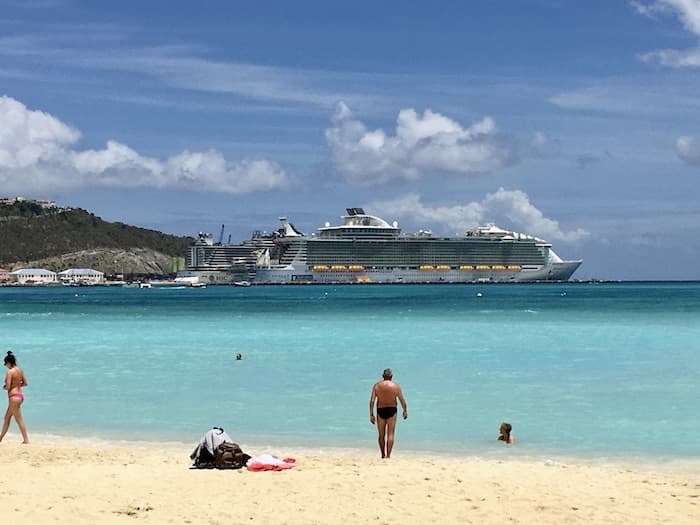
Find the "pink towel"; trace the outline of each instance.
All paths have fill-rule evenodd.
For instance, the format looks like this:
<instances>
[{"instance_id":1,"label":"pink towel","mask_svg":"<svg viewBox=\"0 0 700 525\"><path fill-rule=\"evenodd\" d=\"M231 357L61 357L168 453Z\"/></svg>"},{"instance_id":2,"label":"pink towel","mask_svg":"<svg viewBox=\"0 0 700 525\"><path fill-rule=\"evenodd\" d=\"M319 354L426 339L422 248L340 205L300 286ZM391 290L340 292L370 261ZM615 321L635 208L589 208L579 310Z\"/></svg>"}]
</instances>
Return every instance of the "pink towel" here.
<instances>
[{"instance_id":1,"label":"pink towel","mask_svg":"<svg viewBox=\"0 0 700 525\"><path fill-rule=\"evenodd\" d=\"M295 458L288 458L280 459L269 454L264 454L251 458L247 463L247 469L254 472L271 470L276 471L284 470L292 468L295 466Z\"/></svg>"}]
</instances>

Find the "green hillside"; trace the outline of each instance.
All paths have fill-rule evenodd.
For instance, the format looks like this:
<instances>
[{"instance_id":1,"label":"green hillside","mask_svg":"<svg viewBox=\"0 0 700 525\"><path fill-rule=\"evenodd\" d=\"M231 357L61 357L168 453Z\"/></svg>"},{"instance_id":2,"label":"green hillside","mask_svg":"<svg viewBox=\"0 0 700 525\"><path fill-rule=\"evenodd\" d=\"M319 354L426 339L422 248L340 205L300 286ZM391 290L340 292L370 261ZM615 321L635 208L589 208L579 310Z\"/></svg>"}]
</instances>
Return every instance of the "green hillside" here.
<instances>
[{"instance_id":1,"label":"green hillside","mask_svg":"<svg viewBox=\"0 0 700 525\"><path fill-rule=\"evenodd\" d=\"M188 237L180 237L117 222L113 223L107 222L91 213L79 208L45 208L31 201L22 201L11 204L0 204L0 265L21 261L34 261L81 251L102 248L121 250L128 250L136 248L148 249L173 257L183 256L192 240Z\"/></svg>"}]
</instances>

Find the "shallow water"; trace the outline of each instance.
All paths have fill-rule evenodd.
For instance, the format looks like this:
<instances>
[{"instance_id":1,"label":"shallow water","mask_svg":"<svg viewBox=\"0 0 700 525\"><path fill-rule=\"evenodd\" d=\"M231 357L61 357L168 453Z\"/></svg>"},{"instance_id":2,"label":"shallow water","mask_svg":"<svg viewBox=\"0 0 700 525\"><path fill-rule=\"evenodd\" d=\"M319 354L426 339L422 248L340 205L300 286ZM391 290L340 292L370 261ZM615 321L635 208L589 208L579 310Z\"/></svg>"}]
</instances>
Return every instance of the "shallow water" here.
<instances>
[{"instance_id":1,"label":"shallow water","mask_svg":"<svg viewBox=\"0 0 700 525\"><path fill-rule=\"evenodd\" d=\"M368 421L368 393L384 367L391 366L409 402L409 420L399 423L396 446L412 450L499 456L506 447L494 443L500 421L510 420L519 442L508 454L577 456L583 458L676 458L700 456L700 443L690 438L700 432L696 406L700 395L700 283L545 284L541 285L452 285L211 287L204 289L44 288L0 288L0 350L14 350L30 381L23 410L31 432L112 439L195 441L212 425L220 425L240 441L309 448L374 446L375 431ZM243 361L233 359L236 352L243 353Z\"/></svg>"}]
</instances>

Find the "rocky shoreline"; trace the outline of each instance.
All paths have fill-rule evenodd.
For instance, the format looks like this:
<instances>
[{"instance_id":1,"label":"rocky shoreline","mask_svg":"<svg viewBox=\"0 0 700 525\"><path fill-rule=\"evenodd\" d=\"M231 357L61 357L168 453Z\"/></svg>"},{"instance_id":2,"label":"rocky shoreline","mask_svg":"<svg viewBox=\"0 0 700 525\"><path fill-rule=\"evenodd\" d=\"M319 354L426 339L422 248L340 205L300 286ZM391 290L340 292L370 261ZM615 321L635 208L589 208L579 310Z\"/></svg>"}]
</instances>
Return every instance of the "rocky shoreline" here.
<instances>
[{"instance_id":1,"label":"rocky shoreline","mask_svg":"<svg viewBox=\"0 0 700 525\"><path fill-rule=\"evenodd\" d=\"M111 275L120 274L124 275L135 274L170 274L177 270L177 266L183 260L154 250L145 248L118 249L112 248L97 248L29 261L19 261L3 265L3 267L11 271L22 268L42 268L57 272L70 268L90 268Z\"/></svg>"}]
</instances>

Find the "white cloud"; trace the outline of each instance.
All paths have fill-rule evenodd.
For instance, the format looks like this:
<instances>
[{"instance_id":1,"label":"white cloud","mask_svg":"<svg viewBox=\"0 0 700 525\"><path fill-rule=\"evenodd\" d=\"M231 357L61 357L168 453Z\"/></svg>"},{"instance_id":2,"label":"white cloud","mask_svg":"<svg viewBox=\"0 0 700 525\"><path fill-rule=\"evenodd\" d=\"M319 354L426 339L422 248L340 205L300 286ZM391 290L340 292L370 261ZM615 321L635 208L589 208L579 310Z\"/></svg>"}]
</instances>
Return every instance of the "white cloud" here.
<instances>
[{"instance_id":1,"label":"white cloud","mask_svg":"<svg viewBox=\"0 0 700 525\"><path fill-rule=\"evenodd\" d=\"M465 127L449 118L426 109L421 116L413 109L402 109L398 115L395 136L387 135L382 129L368 130L362 122L354 118L348 106L340 102L332 119L333 126L324 132L331 151L333 162L340 173L352 182L365 185L399 178L414 179L437 172L457 174L468 174L490 172L513 162L515 155L514 147L497 135L494 120L488 116L469 127Z\"/></svg>"},{"instance_id":2,"label":"white cloud","mask_svg":"<svg viewBox=\"0 0 700 525\"><path fill-rule=\"evenodd\" d=\"M689 164L700 166L700 137L682 136L676 140L676 150L677 154L681 159Z\"/></svg>"},{"instance_id":3,"label":"white cloud","mask_svg":"<svg viewBox=\"0 0 700 525\"><path fill-rule=\"evenodd\" d=\"M577 242L590 234L582 228L564 232L556 220L545 217L542 212L531 203L527 194L518 190L507 190L500 188L494 193L488 194L480 201L451 206L432 207L424 205L418 195L413 193L397 199L368 204L365 208L380 210L382 215L386 217L408 218L417 225L423 222L432 227L433 224L460 232L488 222L506 223L527 233L552 241Z\"/></svg>"},{"instance_id":4,"label":"white cloud","mask_svg":"<svg viewBox=\"0 0 700 525\"><path fill-rule=\"evenodd\" d=\"M236 162L227 161L220 152L213 150L205 152L193 152L185 151L168 159L166 164L165 175L166 181L177 181L178 185L194 188L201 184L210 190L231 193L245 193L257 191L266 191L287 186L287 177L283 169L274 162L266 160L244 160Z\"/></svg>"},{"instance_id":5,"label":"white cloud","mask_svg":"<svg viewBox=\"0 0 700 525\"><path fill-rule=\"evenodd\" d=\"M623 237L623 241L631 245L636 246L641 246L656 247L662 245L662 240L656 235L649 233L646 232L635 235L627 236Z\"/></svg>"},{"instance_id":6,"label":"white cloud","mask_svg":"<svg viewBox=\"0 0 700 525\"><path fill-rule=\"evenodd\" d=\"M65 3L61 0L9 0L8 4L13 7L29 9L52 9L62 7Z\"/></svg>"},{"instance_id":7,"label":"white cloud","mask_svg":"<svg viewBox=\"0 0 700 525\"><path fill-rule=\"evenodd\" d=\"M679 19L687 30L699 36L700 36L700 0L654 0L649 3L645 3L638 1L631 1L630 3L635 10L640 14L654 18L656 14L675 14Z\"/></svg>"},{"instance_id":8,"label":"white cloud","mask_svg":"<svg viewBox=\"0 0 700 525\"><path fill-rule=\"evenodd\" d=\"M696 67L700 66L700 48L696 48L682 51L667 49L651 52L640 55L640 58L645 62L655 62L665 66L676 67Z\"/></svg>"},{"instance_id":9,"label":"white cloud","mask_svg":"<svg viewBox=\"0 0 700 525\"><path fill-rule=\"evenodd\" d=\"M529 139L527 146L528 154L533 157L538 158L545 158L555 156L559 154L561 150L561 145L559 140L550 138L548 135L541 131L535 131Z\"/></svg>"},{"instance_id":10,"label":"white cloud","mask_svg":"<svg viewBox=\"0 0 700 525\"><path fill-rule=\"evenodd\" d=\"M646 90L638 88L632 93L624 86L606 81L599 81L599 85L591 86L558 93L549 97L548 101L559 108L581 111L597 111L614 113L647 114L653 111L654 106L649 104L660 95L652 89Z\"/></svg>"},{"instance_id":11,"label":"white cloud","mask_svg":"<svg viewBox=\"0 0 700 525\"><path fill-rule=\"evenodd\" d=\"M80 137L80 132L45 112L31 110L13 98L2 96L0 100L0 186L5 192L27 194L34 191L58 190L93 187L151 187L181 190L238 193L269 190L286 186L288 179L283 169L274 162L266 160L229 161L218 151L194 152L184 151L165 160L144 156L126 145L110 140L104 149L80 151L74 148Z\"/></svg>"},{"instance_id":12,"label":"white cloud","mask_svg":"<svg viewBox=\"0 0 700 525\"><path fill-rule=\"evenodd\" d=\"M134 47L123 47L124 41L129 41L118 28L95 26L52 26L51 34L0 36L0 55L15 59L29 57L38 62L49 62L52 70L65 67L71 77L81 77L87 71L108 71L154 79L162 85L183 91L231 95L244 102L265 101L271 109L283 110L291 104L301 105L307 112L321 107L324 112L334 107L340 98L362 105L371 105L376 98L336 89L340 80L358 81L364 74L340 74L324 70L304 69L225 61L202 57L211 50L204 46L180 44ZM100 44L90 48L83 46L86 39ZM89 78L94 81L94 74Z\"/></svg>"},{"instance_id":13,"label":"white cloud","mask_svg":"<svg viewBox=\"0 0 700 525\"><path fill-rule=\"evenodd\" d=\"M636 11L640 14L654 18L656 14L671 14L676 16L681 22L686 30L700 38L700 0L655 0L651 3L631 2ZM700 44L694 48L684 50L662 49L640 55L641 60L648 62L657 62L663 65L674 67L700 67Z\"/></svg>"},{"instance_id":14,"label":"white cloud","mask_svg":"<svg viewBox=\"0 0 700 525\"><path fill-rule=\"evenodd\" d=\"M671 82L668 77L669 73L665 72L664 76L660 78L646 75L636 76L597 78L594 84L559 92L548 97L548 102L560 108L568 110L625 116L662 117L675 116L686 116L691 112L697 112L700 107L700 102L694 93L696 86L686 78L673 77Z\"/></svg>"},{"instance_id":15,"label":"white cloud","mask_svg":"<svg viewBox=\"0 0 700 525\"><path fill-rule=\"evenodd\" d=\"M653 18L655 10L653 5L649 5L639 2L635 0L631 0L629 3L639 14Z\"/></svg>"},{"instance_id":16,"label":"white cloud","mask_svg":"<svg viewBox=\"0 0 700 525\"><path fill-rule=\"evenodd\" d=\"M168 49L147 49L137 56L130 52L114 58L86 56L84 60L86 64L99 68L130 71L156 77L172 87L190 90L234 94L253 99L287 103L294 102L331 108L340 95L313 88L307 75L287 68L237 63L219 62L203 58L183 56L171 53Z\"/></svg>"},{"instance_id":17,"label":"white cloud","mask_svg":"<svg viewBox=\"0 0 700 525\"><path fill-rule=\"evenodd\" d=\"M0 168L13 169L20 169L29 167L41 162L47 162L51 160L67 147L79 140L81 134L76 130L64 124L49 114L38 111L28 111L24 105L15 100L8 97L0 97Z\"/></svg>"}]
</instances>

